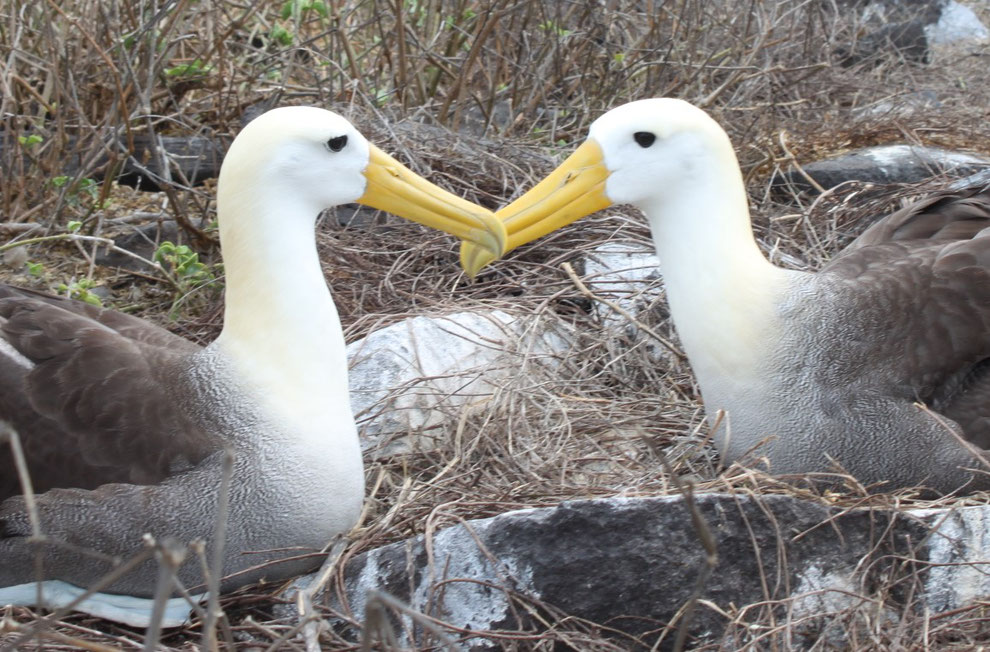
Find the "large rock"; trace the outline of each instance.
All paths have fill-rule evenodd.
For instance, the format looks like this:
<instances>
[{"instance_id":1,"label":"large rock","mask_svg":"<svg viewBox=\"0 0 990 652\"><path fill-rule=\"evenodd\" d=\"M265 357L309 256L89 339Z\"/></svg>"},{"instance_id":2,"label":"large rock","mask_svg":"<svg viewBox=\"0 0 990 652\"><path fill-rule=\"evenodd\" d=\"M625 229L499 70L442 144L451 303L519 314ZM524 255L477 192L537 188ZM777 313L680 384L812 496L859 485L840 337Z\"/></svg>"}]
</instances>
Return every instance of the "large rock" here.
<instances>
[{"instance_id":1,"label":"large rock","mask_svg":"<svg viewBox=\"0 0 990 652\"><path fill-rule=\"evenodd\" d=\"M878 63L887 60L930 63L935 47L969 41L984 41L990 38L990 32L969 7L952 0L848 0L840 10L853 20L855 40L835 50L838 60L844 65L854 65L865 61Z\"/></svg>"},{"instance_id":2,"label":"large rock","mask_svg":"<svg viewBox=\"0 0 990 652\"><path fill-rule=\"evenodd\" d=\"M963 41L987 41L990 37L990 31L975 14L971 8L953 0L943 3L937 22L926 25L926 35L931 43L938 45Z\"/></svg>"},{"instance_id":3,"label":"large rock","mask_svg":"<svg viewBox=\"0 0 990 652\"><path fill-rule=\"evenodd\" d=\"M584 280L594 294L633 315L637 315L659 302L662 295L662 284L658 267L659 259L651 246L607 242L590 252L584 261ZM620 328L635 329L626 316L605 303L596 302L592 309L605 329Z\"/></svg>"},{"instance_id":4,"label":"large rock","mask_svg":"<svg viewBox=\"0 0 990 652\"><path fill-rule=\"evenodd\" d=\"M981 188L986 186L990 186L990 168L986 169L953 182L947 187L951 190L959 190L975 188Z\"/></svg>"},{"instance_id":5,"label":"large rock","mask_svg":"<svg viewBox=\"0 0 990 652\"><path fill-rule=\"evenodd\" d=\"M433 437L445 435L442 425L455 423L463 410L480 407L490 399L499 386L525 374L537 374L556 365L557 356L570 346L570 337L562 323L552 324L533 315L514 315L497 310L486 312L464 312L435 317L413 317L379 330L348 346L350 392L352 409L358 421L363 448L374 456L383 456L415 450L431 450Z\"/></svg>"},{"instance_id":6,"label":"large rock","mask_svg":"<svg viewBox=\"0 0 990 652\"><path fill-rule=\"evenodd\" d=\"M640 347L648 359L658 364L671 365L680 355L671 353L679 347L677 335L669 318L669 309L663 297L663 285L659 268L659 260L651 245L614 242L606 242L588 254L583 261L584 281L597 298L602 299L593 303L592 309L607 337L624 349Z\"/></svg>"},{"instance_id":7,"label":"large rock","mask_svg":"<svg viewBox=\"0 0 990 652\"><path fill-rule=\"evenodd\" d=\"M543 631L537 613L559 622L562 615L583 619L602 628L600 633L631 649L653 645L669 623L678 623L706 567L706 553L686 500L676 497L618 498L570 502L552 508L521 510L464 524L358 555L343 570L348 608L332 597L330 601L362 621L368 590L385 591L422 613L474 633L495 630ZM941 613L990 595L990 541L987 506L905 512L869 509L839 510L785 496L703 494L695 497L698 512L715 542L716 561L699 594L701 599L688 626L695 643L712 642L734 649L764 634L758 647L848 646L843 628L856 621L839 613L860 608L867 617L897 618L902 599L910 595L915 609ZM397 620L404 644L423 638L423 631L404 615ZM497 647L494 637L463 635L460 648ZM776 634L765 635L771 612L783 625ZM666 632L662 648L669 648L675 634ZM729 615L737 620L728 631Z\"/></svg>"},{"instance_id":8,"label":"large rock","mask_svg":"<svg viewBox=\"0 0 990 652\"><path fill-rule=\"evenodd\" d=\"M881 183L915 183L941 174L959 177L975 173L990 165L990 161L971 154L927 147L906 145L889 145L861 149L836 157L804 165L803 170L823 188L828 189L849 181ZM772 180L772 185L777 192L785 192L789 189L811 192L813 188L796 169Z\"/></svg>"}]
</instances>

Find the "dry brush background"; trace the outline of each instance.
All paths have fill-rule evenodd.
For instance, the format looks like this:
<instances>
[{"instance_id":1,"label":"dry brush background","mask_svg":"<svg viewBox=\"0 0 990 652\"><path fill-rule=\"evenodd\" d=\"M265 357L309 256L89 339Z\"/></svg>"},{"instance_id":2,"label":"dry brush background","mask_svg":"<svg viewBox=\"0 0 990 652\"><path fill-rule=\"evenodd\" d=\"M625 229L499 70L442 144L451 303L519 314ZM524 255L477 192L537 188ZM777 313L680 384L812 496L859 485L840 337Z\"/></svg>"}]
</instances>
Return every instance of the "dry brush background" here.
<instances>
[{"instance_id":1,"label":"dry brush background","mask_svg":"<svg viewBox=\"0 0 990 652\"><path fill-rule=\"evenodd\" d=\"M217 335L222 308L222 277L215 237L212 184L195 185L153 145L160 136L226 143L253 110L277 104L314 104L342 112L378 144L442 186L483 205L497 207L540 178L583 137L588 123L607 108L641 97L677 96L704 106L725 126L735 144L749 189L757 235L777 263L813 270L868 224L868 217L897 206L905 188L852 187L822 199L771 194L768 182L777 171L852 147L896 141L948 146L990 155L990 55L945 48L928 63L882 54L846 67L838 54L865 33L850 0L572 0L333 0L1 1L0 6L0 242L0 281L73 294L148 318L201 343ZM350 341L405 316L484 306L534 312L575 325L581 337L557 376L522 375L486 408L439 433L437 450L367 464L368 511L345 556L471 518L574 498L677 492L660 459L700 489L790 493L843 505L894 506L918 502L911 493L865 497L857 486L825 496L734 468L722 470L706 447L697 390L687 365L657 362L642 339L633 344L601 329L589 316L590 302L560 268L608 239L650 248L645 222L620 208L586 220L522 250L470 283L457 269L457 245L447 237L383 215L370 230L328 217L317 233L324 267ZM861 611L834 616L856 644L884 648L966 647L990 639L980 611L896 621L869 616L891 596L880 587ZM189 257L129 271L95 264L102 242L164 217L178 220L181 237L206 266L191 266ZM228 636L258 649L304 645L269 610L278 587L263 586L228 597ZM74 615L51 631L49 646L141 647L141 633ZM499 638L502 645L546 650L561 642L584 649L616 649L590 624L563 620L542 631ZM135 141L153 143L136 162L147 192L114 183ZM722 642L743 641L750 626L773 616L765 606L737 611ZM873 109L908 100L924 90L937 93L938 107L906 112ZM160 643L176 650L194 646L196 626L166 635ZM651 324L673 338L661 305ZM352 644L325 632L323 646L345 649ZM7 615L23 624L32 617L20 608Z\"/></svg>"}]
</instances>

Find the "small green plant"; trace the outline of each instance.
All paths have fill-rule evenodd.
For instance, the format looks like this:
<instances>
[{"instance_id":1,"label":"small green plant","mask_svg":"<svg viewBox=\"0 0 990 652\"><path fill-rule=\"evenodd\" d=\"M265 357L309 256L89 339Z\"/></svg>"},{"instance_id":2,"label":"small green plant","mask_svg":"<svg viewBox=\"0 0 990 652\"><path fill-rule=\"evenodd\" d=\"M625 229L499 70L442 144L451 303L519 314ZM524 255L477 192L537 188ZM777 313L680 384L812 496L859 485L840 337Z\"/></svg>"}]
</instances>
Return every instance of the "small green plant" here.
<instances>
[{"instance_id":1,"label":"small green plant","mask_svg":"<svg viewBox=\"0 0 990 652\"><path fill-rule=\"evenodd\" d=\"M270 33L270 37L272 41L282 46L291 46L294 42L295 39L293 34L288 29L276 23L272 28Z\"/></svg>"},{"instance_id":2,"label":"small green plant","mask_svg":"<svg viewBox=\"0 0 990 652\"><path fill-rule=\"evenodd\" d=\"M370 91L373 100L378 107L384 107L388 102L393 93L386 89L376 88L371 88Z\"/></svg>"},{"instance_id":3,"label":"small green plant","mask_svg":"<svg viewBox=\"0 0 990 652\"><path fill-rule=\"evenodd\" d=\"M43 142L43 137L36 134L32 134L27 136L19 136L18 139L19 144L26 149L29 149Z\"/></svg>"},{"instance_id":4,"label":"small green plant","mask_svg":"<svg viewBox=\"0 0 990 652\"><path fill-rule=\"evenodd\" d=\"M77 280L73 279L66 283L61 283L56 286L57 293L67 296L73 299L79 300L92 305L102 307L102 302L98 295L97 295L90 290L95 287L95 283L92 279L84 278Z\"/></svg>"},{"instance_id":5,"label":"small green plant","mask_svg":"<svg viewBox=\"0 0 990 652\"><path fill-rule=\"evenodd\" d=\"M549 20L539 24L539 29L545 33L555 35L559 37L564 37L569 35L571 31L562 27L553 20Z\"/></svg>"},{"instance_id":6,"label":"small green plant","mask_svg":"<svg viewBox=\"0 0 990 652\"><path fill-rule=\"evenodd\" d=\"M43 264L39 262L34 262L28 261L26 264L27 269L29 274L35 277L41 277L44 273L45 269Z\"/></svg>"},{"instance_id":7,"label":"small green plant","mask_svg":"<svg viewBox=\"0 0 990 652\"><path fill-rule=\"evenodd\" d=\"M172 318L176 318L179 304L188 300L194 291L198 290L214 282L219 274L223 274L221 265L209 266L199 260L199 255L186 245L178 245L169 241L164 241L159 246L153 256L155 262L161 265L168 277L175 287L176 293L170 312Z\"/></svg>"},{"instance_id":8,"label":"small green plant","mask_svg":"<svg viewBox=\"0 0 990 652\"><path fill-rule=\"evenodd\" d=\"M97 181L91 178L85 177L78 180L72 187L67 190L66 199L72 205L81 205L83 197L88 196L94 207L100 195L100 187ZM59 188L65 187L71 180L70 176L61 175L53 177L50 182L54 187Z\"/></svg>"},{"instance_id":9,"label":"small green plant","mask_svg":"<svg viewBox=\"0 0 990 652\"><path fill-rule=\"evenodd\" d=\"M163 266L173 279L180 294L185 294L199 286L214 280L214 276L210 268L199 260L199 254L185 245L177 245L169 241L164 241L154 253L154 260Z\"/></svg>"},{"instance_id":10,"label":"small green plant","mask_svg":"<svg viewBox=\"0 0 990 652\"><path fill-rule=\"evenodd\" d=\"M280 12L280 18L284 20L291 18L300 18L306 13L312 11L318 14L321 18L326 19L329 15L329 11L326 3L322 0L289 0L282 5Z\"/></svg>"},{"instance_id":11,"label":"small green plant","mask_svg":"<svg viewBox=\"0 0 990 652\"><path fill-rule=\"evenodd\" d=\"M206 77L214 68L198 59L196 59L191 62L182 64L165 69L165 76L171 79L184 81L188 81Z\"/></svg>"},{"instance_id":12,"label":"small green plant","mask_svg":"<svg viewBox=\"0 0 990 652\"><path fill-rule=\"evenodd\" d=\"M317 14L319 21L324 23L329 17L329 10L326 2L322 0L288 0L281 5L279 17L282 21L290 21L297 25L310 12ZM296 35L292 28L276 23L272 27L269 33L270 42L285 47L293 45L296 41Z\"/></svg>"},{"instance_id":13,"label":"small green plant","mask_svg":"<svg viewBox=\"0 0 990 652\"><path fill-rule=\"evenodd\" d=\"M445 25L449 30L457 27L460 25L477 17L477 12L467 7L462 13L459 21L454 15L447 16L444 20Z\"/></svg>"}]
</instances>

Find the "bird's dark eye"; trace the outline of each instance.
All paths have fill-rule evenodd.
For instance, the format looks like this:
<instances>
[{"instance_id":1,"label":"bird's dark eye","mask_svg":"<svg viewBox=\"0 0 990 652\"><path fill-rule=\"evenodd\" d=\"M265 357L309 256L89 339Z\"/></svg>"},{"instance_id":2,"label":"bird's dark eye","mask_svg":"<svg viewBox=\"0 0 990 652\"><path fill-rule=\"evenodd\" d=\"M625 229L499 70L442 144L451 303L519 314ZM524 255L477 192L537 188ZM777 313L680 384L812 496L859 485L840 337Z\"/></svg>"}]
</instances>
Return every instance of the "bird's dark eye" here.
<instances>
[{"instance_id":1,"label":"bird's dark eye","mask_svg":"<svg viewBox=\"0 0 990 652\"><path fill-rule=\"evenodd\" d=\"M347 135L342 135L329 139L326 143L327 148L332 152L339 152L346 146L348 139Z\"/></svg>"},{"instance_id":2,"label":"bird's dark eye","mask_svg":"<svg viewBox=\"0 0 990 652\"><path fill-rule=\"evenodd\" d=\"M641 147L646 148L650 147L656 141L656 134L649 132L636 132L634 135L634 139Z\"/></svg>"}]
</instances>

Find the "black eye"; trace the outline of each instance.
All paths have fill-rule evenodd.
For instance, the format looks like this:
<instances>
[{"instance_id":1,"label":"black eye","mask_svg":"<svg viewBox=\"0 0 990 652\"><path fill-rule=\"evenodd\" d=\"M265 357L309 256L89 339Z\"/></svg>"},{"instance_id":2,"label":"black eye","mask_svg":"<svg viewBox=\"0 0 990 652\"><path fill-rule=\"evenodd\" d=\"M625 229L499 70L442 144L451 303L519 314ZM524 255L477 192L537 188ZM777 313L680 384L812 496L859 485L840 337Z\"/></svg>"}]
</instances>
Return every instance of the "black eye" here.
<instances>
[{"instance_id":1,"label":"black eye","mask_svg":"<svg viewBox=\"0 0 990 652\"><path fill-rule=\"evenodd\" d=\"M347 135L341 135L341 136L330 138L326 143L327 148L332 152L339 152L346 146L348 139Z\"/></svg>"},{"instance_id":2,"label":"black eye","mask_svg":"<svg viewBox=\"0 0 990 652\"><path fill-rule=\"evenodd\" d=\"M650 147L656 141L656 135L650 132L636 132L634 135L634 139L641 147L646 148Z\"/></svg>"}]
</instances>

